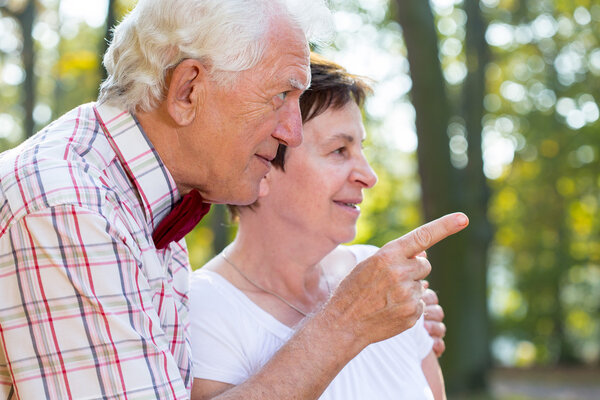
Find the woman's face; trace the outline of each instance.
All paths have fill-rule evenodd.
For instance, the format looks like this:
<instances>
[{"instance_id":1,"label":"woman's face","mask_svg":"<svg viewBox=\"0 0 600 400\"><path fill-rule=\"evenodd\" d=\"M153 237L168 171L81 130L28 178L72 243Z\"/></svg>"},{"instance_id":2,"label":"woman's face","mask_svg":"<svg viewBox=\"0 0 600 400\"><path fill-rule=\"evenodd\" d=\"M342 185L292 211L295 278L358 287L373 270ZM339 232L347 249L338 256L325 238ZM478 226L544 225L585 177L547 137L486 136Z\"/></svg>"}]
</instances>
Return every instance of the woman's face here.
<instances>
[{"instance_id":1,"label":"woman's face","mask_svg":"<svg viewBox=\"0 0 600 400\"><path fill-rule=\"evenodd\" d=\"M278 169L272 169L266 179L269 191L267 196L260 200L261 208L273 213L280 218L300 235L321 235L337 244L347 242L353 239L356 233L356 222L360 212L359 204L363 201L362 189L372 187L378 179L363 155L362 145L365 135L360 109L353 101L338 109L330 109L303 125L304 141L298 148L288 148L285 161L285 172Z\"/></svg>"}]
</instances>

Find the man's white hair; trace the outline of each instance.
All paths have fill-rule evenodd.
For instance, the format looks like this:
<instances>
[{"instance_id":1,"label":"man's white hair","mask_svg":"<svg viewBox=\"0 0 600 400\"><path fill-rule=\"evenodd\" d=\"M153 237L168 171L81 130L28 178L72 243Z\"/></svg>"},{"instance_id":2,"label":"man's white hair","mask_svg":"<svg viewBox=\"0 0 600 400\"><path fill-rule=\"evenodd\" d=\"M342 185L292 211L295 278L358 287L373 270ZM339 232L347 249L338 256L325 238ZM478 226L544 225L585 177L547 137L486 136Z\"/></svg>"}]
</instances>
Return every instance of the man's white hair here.
<instances>
[{"instance_id":1,"label":"man's white hair","mask_svg":"<svg viewBox=\"0 0 600 400\"><path fill-rule=\"evenodd\" d=\"M224 84L237 72L253 68L260 60L267 44L266 37L273 18L286 18L302 30L309 42L327 41L331 35L331 16L324 0L140 0L136 6L113 31L113 39L102 61L109 75L100 88L99 102L109 102L132 111L153 111L164 97L166 89L165 79L167 71L184 59L191 58L200 60L209 70L213 79Z\"/></svg>"}]
</instances>

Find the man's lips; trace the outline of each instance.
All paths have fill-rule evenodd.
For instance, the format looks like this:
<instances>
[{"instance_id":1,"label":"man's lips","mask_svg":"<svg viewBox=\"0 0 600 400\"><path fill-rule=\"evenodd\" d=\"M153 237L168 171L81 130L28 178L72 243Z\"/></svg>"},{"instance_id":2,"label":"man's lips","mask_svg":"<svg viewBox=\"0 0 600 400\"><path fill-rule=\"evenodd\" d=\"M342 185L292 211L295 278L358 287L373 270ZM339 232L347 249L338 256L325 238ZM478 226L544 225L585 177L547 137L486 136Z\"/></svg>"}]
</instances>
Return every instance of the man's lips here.
<instances>
[{"instance_id":1,"label":"man's lips","mask_svg":"<svg viewBox=\"0 0 600 400\"><path fill-rule=\"evenodd\" d=\"M275 156L263 155L259 154L255 154L255 155L263 164L269 168L271 167L272 160L276 157Z\"/></svg>"},{"instance_id":2,"label":"man's lips","mask_svg":"<svg viewBox=\"0 0 600 400\"><path fill-rule=\"evenodd\" d=\"M258 154L256 154L256 156L266 161L267 162L271 163L275 157L275 154L274 156L270 156Z\"/></svg>"}]
</instances>

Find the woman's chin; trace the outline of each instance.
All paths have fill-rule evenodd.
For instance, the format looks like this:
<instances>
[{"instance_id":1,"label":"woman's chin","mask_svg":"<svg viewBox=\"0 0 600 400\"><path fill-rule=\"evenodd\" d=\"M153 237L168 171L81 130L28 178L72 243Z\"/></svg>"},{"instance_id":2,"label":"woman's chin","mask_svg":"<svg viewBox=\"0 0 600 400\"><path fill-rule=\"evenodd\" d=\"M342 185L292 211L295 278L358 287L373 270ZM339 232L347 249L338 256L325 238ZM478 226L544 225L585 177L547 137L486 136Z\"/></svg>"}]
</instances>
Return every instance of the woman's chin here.
<instances>
[{"instance_id":1,"label":"woman's chin","mask_svg":"<svg viewBox=\"0 0 600 400\"><path fill-rule=\"evenodd\" d=\"M356 229L354 229L352 230L347 232L347 233L340 235L339 239L338 244L348 243L352 241L353 241L356 236Z\"/></svg>"}]
</instances>

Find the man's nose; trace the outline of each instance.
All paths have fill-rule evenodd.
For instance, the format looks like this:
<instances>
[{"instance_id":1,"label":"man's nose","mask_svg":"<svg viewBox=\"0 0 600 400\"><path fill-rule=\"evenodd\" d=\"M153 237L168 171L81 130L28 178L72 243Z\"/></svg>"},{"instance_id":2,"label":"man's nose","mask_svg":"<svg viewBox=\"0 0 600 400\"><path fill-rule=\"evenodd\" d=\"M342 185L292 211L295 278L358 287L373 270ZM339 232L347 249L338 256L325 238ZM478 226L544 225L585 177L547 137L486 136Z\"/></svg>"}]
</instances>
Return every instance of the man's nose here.
<instances>
[{"instance_id":1,"label":"man's nose","mask_svg":"<svg viewBox=\"0 0 600 400\"><path fill-rule=\"evenodd\" d=\"M302 120L298 101L287 103L280 111L280 116L278 124L273 135L281 143L291 147L295 147L301 144L302 140Z\"/></svg>"}]
</instances>

